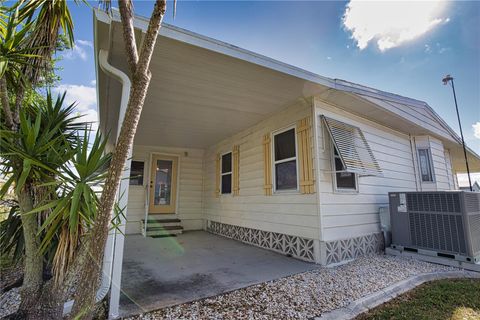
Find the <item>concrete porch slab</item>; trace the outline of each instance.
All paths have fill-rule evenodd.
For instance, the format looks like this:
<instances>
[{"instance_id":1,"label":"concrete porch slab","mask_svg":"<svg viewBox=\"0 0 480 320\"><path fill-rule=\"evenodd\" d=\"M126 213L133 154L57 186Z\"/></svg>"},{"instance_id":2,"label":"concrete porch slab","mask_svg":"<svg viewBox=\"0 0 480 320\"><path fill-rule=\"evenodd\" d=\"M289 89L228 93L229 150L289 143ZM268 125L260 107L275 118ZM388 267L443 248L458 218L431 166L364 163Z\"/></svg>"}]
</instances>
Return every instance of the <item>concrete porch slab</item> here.
<instances>
[{"instance_id":1,"label":"concrete porch slab","mask_svg":"<svg viewBox=\"0 0 480 320\"><path fill-rule=\"evenodd\" d=\"M122 317L149 311L198 299L216 295L255 284L318 268L316 264L304 262L266 250L202 231L191 231L172 238L145 238L140 235L127 235L125 245L121 289L120 313Z\"/></svg>"}]
</instances>

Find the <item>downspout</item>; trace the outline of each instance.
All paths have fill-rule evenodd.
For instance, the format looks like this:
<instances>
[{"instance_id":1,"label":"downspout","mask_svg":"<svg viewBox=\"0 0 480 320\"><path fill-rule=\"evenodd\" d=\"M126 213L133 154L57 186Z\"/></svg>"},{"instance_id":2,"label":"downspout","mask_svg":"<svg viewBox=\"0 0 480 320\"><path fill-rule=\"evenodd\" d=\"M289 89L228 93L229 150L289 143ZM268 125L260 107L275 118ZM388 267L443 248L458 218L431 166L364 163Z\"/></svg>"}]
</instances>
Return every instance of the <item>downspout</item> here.
<instances>
[{"instance_id":1,"label":"downspout","mask_svg":"<svg viewBox=\"0 0 480 320\"><path fill-rule=\"evenodd\" d=\"M112 280L112 276L116 239L118 234L125 232L125 227L126 219L125 215L119 215L120 227L124 230L118 230L114 228L109 232L106 243L103 261L101 284L96 293L96 302L102 301L110 290ZM98 59L99 65L103 71L120 82L122 86L122 90L118 124L117 133L117 139L118 137L125 114L130 94L131 82L127 75L118 69L109 64L108 59L108 51L101 49L98 55ZM65 303L63 313L64 315L69 313L73 306L74 301L70 300ZM119 198L118 200L126 203L127 199L123 199ZM131 155L130 154L128 162L130 162ZM119 205L123 208L125 206Z\"/></svg>"}]
</instances>

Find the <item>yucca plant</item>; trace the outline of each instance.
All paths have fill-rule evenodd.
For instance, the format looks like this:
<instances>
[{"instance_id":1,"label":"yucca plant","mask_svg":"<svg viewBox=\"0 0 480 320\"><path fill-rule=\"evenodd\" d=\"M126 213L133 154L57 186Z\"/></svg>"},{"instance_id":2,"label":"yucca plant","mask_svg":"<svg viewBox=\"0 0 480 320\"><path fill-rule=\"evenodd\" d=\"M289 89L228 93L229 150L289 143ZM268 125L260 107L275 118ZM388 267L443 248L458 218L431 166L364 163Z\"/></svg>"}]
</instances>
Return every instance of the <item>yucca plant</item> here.
<instances>
[{"instance_id":1,"label":"yucca plant","mask_svg":"<svg viewBox=\"0 0 480 320\"><path fill-rule=\"evenodd\" d=\"M7 204L10 208L8 215L6 219L0 222L0 256L10 256L15 263L20 262L23 256L24 246L23 233L19 211L18 204L14 201L10 201Z\"/></svg>"},{"instance_id":2,"label":"yucca plant","mask_svg":"<svg viewBox=\"0 0 480 320\"><path fill-rule=\"evenodd\" d=\"M20 226L23 220L18 217L27 216L34 216L41 226L34 236L38 244L38 252L34 253L41 256L53 272L55 282L53 286L42 286L46 288L61 289L66 272L74 262L82 236L88 232L96 216L98 201L98 194L102 189L102 183L109 165L110 155L105 151L106 141L99 133L91 137L91 124L81 121L81 116L76 114L74 105L64 106L65 94L55 97L48 92L45 99L22 108L20 112L20 123L18 132L11 131L2 123L0 138L0 157L2 161L1 171L8 178L0 191L0 197L4 196L9 188L13 186L17 194L27 188L33 196L31 208L20 210L19 214L12 214L2 226L1 241L7 245L19 240L20 234L26 236ZM17 251L24 249L20 246Z\"/></svg>"},{"instance_id":3,"label":"yucca plant","mask_svg":"<svg viewBox=\"0 0 480 320\"><path fill-rule=\"evenodd\" d=\"M77 144L72 157L69 161L64 163L57 173L55 198L46 200L44 204L34 209L31 213L50 211L39 232L44 234L40 247L42 253L48 251L56 236L58 237L53 262L53 273L57 283L63 281L65 273L73 262L82 236L88 232L95 218L99 199L98 195L101 191L110 159L110 155L105 152L106 141L98 132L93 139L93 143L90 144L89 130L85 129L83 136L77 136Z\"/></svg>"}]
</instances>

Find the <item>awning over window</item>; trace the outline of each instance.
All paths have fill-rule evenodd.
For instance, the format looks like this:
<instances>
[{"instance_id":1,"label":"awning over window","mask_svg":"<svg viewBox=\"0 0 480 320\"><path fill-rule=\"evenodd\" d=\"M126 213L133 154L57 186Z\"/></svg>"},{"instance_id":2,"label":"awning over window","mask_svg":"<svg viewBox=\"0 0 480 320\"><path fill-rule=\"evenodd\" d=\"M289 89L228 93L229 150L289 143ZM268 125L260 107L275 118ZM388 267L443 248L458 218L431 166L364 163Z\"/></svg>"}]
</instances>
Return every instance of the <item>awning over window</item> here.
<instances>
[{"instance_id":1,"label":"awning over window","mask_svg":"<svg viewBox=\"0 0 480 320\"><path fill-rule=\"evenodd\" d=\"M345 123L322 115L321 117L339 155L346 172L358 173L361 176L382 176L382 172L379 165L374 156L360 128Z\"/></svg>"}]
</instances>

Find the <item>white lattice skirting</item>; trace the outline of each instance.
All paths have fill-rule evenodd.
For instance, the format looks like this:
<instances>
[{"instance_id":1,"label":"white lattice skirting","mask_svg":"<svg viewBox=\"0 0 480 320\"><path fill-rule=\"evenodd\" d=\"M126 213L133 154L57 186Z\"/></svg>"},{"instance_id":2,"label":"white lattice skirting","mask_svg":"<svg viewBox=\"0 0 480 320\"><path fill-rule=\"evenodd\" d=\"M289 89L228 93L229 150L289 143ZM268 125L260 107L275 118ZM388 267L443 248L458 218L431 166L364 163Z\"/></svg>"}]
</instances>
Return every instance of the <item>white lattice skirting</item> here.
<instances>
[{"instance_id":1,"label":"white lattice skirting","mask_svg":"<svg viewBox=\"0 0 480 320\"><path fill-rule=\"evenodd\" d=\"M314 240L310 239L278 233L238 226L212 221L207 221L207 231L216 234L247 243L253 245L285 254L303 260L313 262L315 261L314 254Z\"/></svg>"},{"instance_id":2,"label":"white lattice skirting","mask_svg":"<svg viewBox=\"0 0 480 320\"><path fill-rule=\"evenodd\" d=\"M353 259L363 255L380 252L384 250L384 241L382 233L377 233L375 234L371 234L364 236L342 240L325 242L326 260L327 265Z\"/></svg>"}]
</instances>

